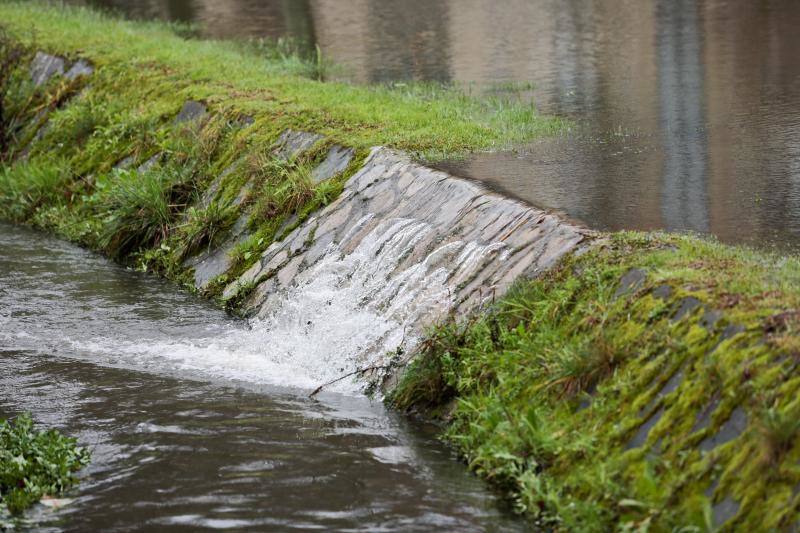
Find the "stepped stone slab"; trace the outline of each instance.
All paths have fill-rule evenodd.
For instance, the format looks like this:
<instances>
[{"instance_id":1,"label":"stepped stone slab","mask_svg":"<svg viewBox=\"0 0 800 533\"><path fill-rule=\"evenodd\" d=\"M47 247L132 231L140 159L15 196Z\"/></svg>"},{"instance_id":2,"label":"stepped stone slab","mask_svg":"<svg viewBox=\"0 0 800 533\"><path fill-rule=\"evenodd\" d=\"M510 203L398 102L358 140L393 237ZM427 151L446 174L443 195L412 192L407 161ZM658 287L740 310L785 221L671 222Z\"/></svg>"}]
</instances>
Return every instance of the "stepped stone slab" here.
<instances>
[{"instance_id":1,"label":"stepped stone slab","mask_svg":"<svg viewBox=\"0 0 800 533\"><path fill-rule=\"evenodd\" d=\"M186 101L175 119L175 124L178 124L196 121L204 117L207 112L206 106L201 102L189 100L191 101Z\"/></svg>"},{"instance_id":2,"label":"stepped stone slab","mask_svg":"<svg viewBox=\"0 0 800 533\"><path fill-rule=\"evenodd\" d=\"M83 76L89 76L93 74L94 68L86 61L81 59L76 62L64 75L68 80L73 80L77 78Z\"/></svg>"},{"instance_id":3,"label":"stepped stone slab","mask_svg":"<svg viewBox=\"0 0 800 533\"><path fill-rule=\"evenodd\" d=\"M427 266L444 276L448 285L454 288L448 302L442 302L440 312L467 312L503 294L518 276L537 274L577 247L590 234L586 230L567 224L544 212L488 191L476 183L450 176L412 162L408 156L385 148L375 148L361 169L349 179L340 197L267 250L256 265L225 289L229 298L242 286L256 284L256 289L245 304L248 314L262 316L274 307L282 292L292 285L293 279L334 248L343 256L351 253L380 225L399 223L418 224L421 229L418 239L405 256L400 258L390 277L395 277L424 260ZM422 313L412 323L417 332L437 317ZM267 291L260 288L263 283L269 283Z\"/></svg>"},{"instance_id":4,"label":"stepped stone slab","mask_svg":"<svg viewBox=\"0 0 800 533\"><path fill-rule=\"evenodd\" d=\"M312 171L312 179L314 184L318 184L339 174L345 170L350 163L354 156L354 150L337 145L331 148L328 153L325 160Z\"/></svg>"},{"instance_id":5,"label":"stepped stone slab","mask_svg":"<svg viewBox=\"0 0 800 533\"><path fill-rule=\"evenodd\" d=\"M205 289L213 279L229 270L232 266L232 260L230 254L236 246L251 235L247 230L247 225L249 218L249 213L244 213L239 217L229 233L228 237L220 247L207 250L185 261L184 266L194 268L195 286L200 289Z\"/></svg>"},{"instance_id":6,"label":"stepped stone slab","mask_svg":"<svg viewBox=\"0 0 800 533\"><path fill-rule=\"evenodd\" d=\"M316 143L324 138L322 135L288 129L279 138L276 144L274 151L275 156L281 159L288 160L293 159L303 152L310 150Z\"/></svg>"},{"instance_id":7,"label":"stepped stone slab","mask_svg":"<svg viewBox=\"0 0 800 533\"><path fill-rule=\"evenodd\" d=\"M240 216L228 234L224 242L217 248L207 250L185 261L184 266L194 268L195 286L202 290L206 288L212 280L228 271L234 265L230 255L236 246L248 239L253 233L246 228L251 214L246 209ZM302 132L287 130L279 139L274 150L276 157L287 159L293 158L313 147L323 136ZM212 184L199 203L201 207L207 207L213 200L219 189L222 179L236 168L236 163L226 169ZM235 207L241 205L252 191L253 185L252 181L244 185L232 203ZM232 284L234 288L226 288L225 295L229 297L235 294L238 285ZM184 108L192 103L188 101ZM202 113L205 114L205 106Z\"/></svg>"},{"instance_id":8,"label":"stepped stone slab","mask_svg":"<svg viewBox=\"0 0 800 533\"><path fill-rule=\"evenodd\" d=\"M32 83L37 87L44 85L53 77L63 75L65 70L66 64L65 59L41 52L37 52L33 60L30 69Z\"/></svg>"}]
</instances>

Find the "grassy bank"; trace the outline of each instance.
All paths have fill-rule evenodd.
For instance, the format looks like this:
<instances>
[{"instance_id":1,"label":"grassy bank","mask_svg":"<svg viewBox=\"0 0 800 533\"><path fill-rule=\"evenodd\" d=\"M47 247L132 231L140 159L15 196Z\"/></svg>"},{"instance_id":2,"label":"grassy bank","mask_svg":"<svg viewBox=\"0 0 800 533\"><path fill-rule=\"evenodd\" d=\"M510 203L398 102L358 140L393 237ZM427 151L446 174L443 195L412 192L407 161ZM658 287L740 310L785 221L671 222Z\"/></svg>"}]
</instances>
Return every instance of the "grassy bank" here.
<instances>
[{"instance_id":1,"label":"grassy bank","mask_svg":"<svg viewBox=\"0 0 800 533\"><path fill-rule=\"evenodd\" d=\"M89 462L89 454L87 450L78 446L74 439L66 437L54 430L36 430L30 417L24 414L14 421L0 420L0 529L11 525L11 519L43 498L59 496L75 483L74 473Z\"/></svg>"},{"instance_id":2,"label":"grassy bank","mask_svg":"<svg viewBox=\"0 0 800 533\"><path fill-rule=\"evenodd\" d=\"M290 128L314 131L344 145L358 148L385 145L420 153L448 154L500 146L556 131L563 123L557 119L537 116L533 107L500 99L478 99L433 85L410 85L396 88L356 86L342 83L324 83L297 74L309 70L295 60L289 60L271 51L234 43L185 39L176 33L174 27L161 23L128 22L81 8L48 7L42 3L0 1L0 22L16 37L28 45L59 55L88 58L98 66L98 80L92 84L94 94L108 94L110 89L122 92L114 100L120 103L109 110L134 113L143 121L162 119L176 112L186 100L204 100L213 107L220 106L256 117L259 127L254 139L273 140L275 133Z\"/></svg>"},{"instance_id":3,"label":"grassy bank","mask_svg":"<svg viewBox=\"0 0 800 533\"><path fill-rule=\"evenodd\" d=\"M229 280L244 272L272 242L316 210L336 198L347 178L357 169L372 145L387 145L421 154L441 156L494 147L558 131L560 120L537 116L532 107L495 99L474 99L454 90L434 86L370 87L318 82L314 65L271 47L187 39L168 24L125 21L82 8L50 6L42 3L0 1L0 208L0 217L45 229L144 270L150 270L191 285L191 271L183 266L187 257L220 244L240 214L249 212L248 229L252 236L231 252L235 262L225 278L209 285L207 293L215 297ZM81 59L91 62L93 74L73 79L58 75L39 87L32 82L29 68L37 50L62 57L70 64ZM314 149L288 161L273 156L272 147L287 128L325 135ZM346 172L316 185L309 174L334 144L353 148L356 155ZM197 120L180 122L175 119L186 102L201 102L208 112ZM212 185L220 190L210 203L199 201Z\"/></svg>"},{"instance_id":4,"label":"grassy bank","mask_svg":"<svg viewBox=\"0 0 800 533\"><path fill-rule=\"evenodd\" d=\"M548 526L570 530L713 530L719 526L747 530L785 529L796 523L800 501L800 336L800 260L777 258L694 238L656 234L612 234L607 243L582 256L572 258L540 279L522 282L489 313L465 323L443 326L434 332L391 400L399 407L439 416L446 422L445 436L463 455L471 468L509 494L520 511Z\"/></svg>"}]
</instances>

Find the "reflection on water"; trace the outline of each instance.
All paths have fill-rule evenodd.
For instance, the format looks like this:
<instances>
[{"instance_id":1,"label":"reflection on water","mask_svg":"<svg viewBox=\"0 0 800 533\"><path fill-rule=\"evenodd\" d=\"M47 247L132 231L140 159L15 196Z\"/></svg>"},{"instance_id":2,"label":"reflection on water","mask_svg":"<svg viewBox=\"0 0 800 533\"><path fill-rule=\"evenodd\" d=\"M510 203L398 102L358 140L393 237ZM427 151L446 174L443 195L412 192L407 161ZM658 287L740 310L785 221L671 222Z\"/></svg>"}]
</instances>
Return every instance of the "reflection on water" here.
<instances>
[{"instance_id":1,"label":"reflection on water","mask_svg":"<svg viewBox=\"0 0 800 533\"><path fill-rule=\"evenodd\" d=\"M570 117L578 123L576 130L562 138L534 143L511 152L479 155L442 166L463 176L479 179L537 205L559 209L598 228L662 228L711 232L728 241L800 246L800 31L800 1L728 2L724 0L620 0L616 2L569 0L352 0L345 3L333 0L88 0L94 5L112 6L136 16L196 21L206 35L224 38L291 35L319 45L324 53L346 67L352 79L363 82L415 79L477 84L483 87L506 81L534 82L533 97L541 111Z\"/></svg>"},{"instance_id":2,"label":"reflection on water","mask_svg":"<svg viewBox=\"0 0 800 533\"><path fill-rule=\"evenodd\" d=\"M92 464L81 472L82 483L67 496L75 501L57 511L40 508L33 512L33 522L40 529L82 531L225 528L266 531L301 529L400 531L522 529L522 525L499 508L496 500L426 428L413 425L364 398L325 394L313 401L300 392L227 381L193 381L155 356L128 363L111 346L103 353L84 353L70 339L112 335L122 343L137 339L143 350L165 338L180 342L242 326L210 305L155 279L124 270L92 254L43 235L0 223L0 419L30 410L37 422L60 428L93 450ZM264 354L270 347L257 346Z\"/></svg>"}]
</instances>

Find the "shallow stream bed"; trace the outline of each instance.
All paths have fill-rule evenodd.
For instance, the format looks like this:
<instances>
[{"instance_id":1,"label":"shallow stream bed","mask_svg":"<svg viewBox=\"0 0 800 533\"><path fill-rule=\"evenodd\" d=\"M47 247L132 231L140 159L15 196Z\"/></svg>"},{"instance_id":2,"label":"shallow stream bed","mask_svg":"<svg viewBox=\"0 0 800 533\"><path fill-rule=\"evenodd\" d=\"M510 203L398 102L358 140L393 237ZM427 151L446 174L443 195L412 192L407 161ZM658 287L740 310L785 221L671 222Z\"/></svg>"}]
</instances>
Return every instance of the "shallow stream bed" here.
<instances>
[{"instance_id":1,"label":"shallow stream bed","mask_svg":"<svg viewBox=\"0 0 800 533\"><path fill-rule=\"evenodd\" d=\"M29 516L37 526L57 530L128 530L138 528L225 528L255 530L319 529L356 530L516 530L524 527L434 436L433 428L416 425L359 396L328 393L309 400L307 390L271 385L254 375L252 380L215 379L214 361L221 373L226 364L225 349L218 349L216 360L208 356L208 339L245 331L247 325L230 319L213 306L152 277L124 269L86 251L30 230L0 223L0 419L30 410L37 422L64 430L92 449L93 461L81 474L82 483L66 497L71 501L56 511L39 505ZM189 364L194 343L206 347L203 370ZM169 358L170 345L186 351L179 359ZM251 349L268 353L268 343Z\"/></svg>"}]
</instances>

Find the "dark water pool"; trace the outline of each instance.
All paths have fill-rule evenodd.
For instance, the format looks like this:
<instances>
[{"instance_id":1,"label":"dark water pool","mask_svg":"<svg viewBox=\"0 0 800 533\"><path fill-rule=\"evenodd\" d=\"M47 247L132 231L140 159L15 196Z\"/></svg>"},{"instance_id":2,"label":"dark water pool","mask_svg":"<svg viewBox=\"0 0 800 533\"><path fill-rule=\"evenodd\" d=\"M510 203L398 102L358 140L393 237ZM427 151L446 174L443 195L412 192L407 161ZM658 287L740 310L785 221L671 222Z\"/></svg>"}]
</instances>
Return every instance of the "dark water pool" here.
<instances>
[{"instance_id":1,"label":"dark water pool","mask_svg":"<svg viewBox=\"0 0 800 533\"><path fill-rule=\"evenodd\" d=\"M153 278L127 271L89 253L40 234L0 223L0 419L29 411L39 423L62 429L93 450L92 464L80 473L81 485L65 497L72 501L57 510L39 506L29 516L36 529L77 531L182 530L222 529L272 531L309 530L429 531L434 530L518 530L523 528L435 437L432 428L414 425L362 397L328 394L311 401L303 391L263 386L253 382L213 381L190 372L165 363L163 341L185 341L246 327L205 303ZM115 339L120 346L139 345L135 358L114 351L114 343L104 342L88 351L92 339ZM219 353L218 365L226 365L224 352Z\"/></svg>"},{"instance_id":2,"label":"dark water pool","mask_svg":"<svg viewBox=\"0 0 800 533\"><path fill-rule=\"evenodd\" d=\"M620 0L605 2L582 0L298 0L88 0L89 4L111 7L133 16L197 22L206 37L289 36L320 46L324 54L346 67L346 76L362 83L415 79L474 84L490 92L503 82L526 82L536 87L524 97L533 99L541 111L568 117L578 124L571 134L504 152L477 155L441 166L457 174L477 179L534 204L560 210L596 228L691 230L715 234L726 241L796 249L800 243L800 31L800 3L795 0L736 1L720 0Z\"/></svg>"}]
</instances>

